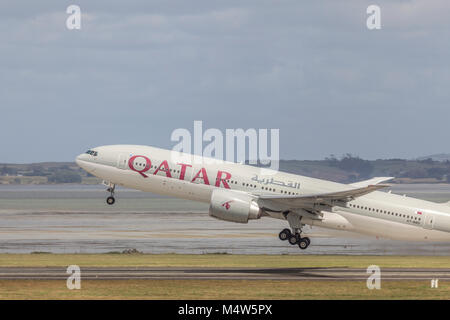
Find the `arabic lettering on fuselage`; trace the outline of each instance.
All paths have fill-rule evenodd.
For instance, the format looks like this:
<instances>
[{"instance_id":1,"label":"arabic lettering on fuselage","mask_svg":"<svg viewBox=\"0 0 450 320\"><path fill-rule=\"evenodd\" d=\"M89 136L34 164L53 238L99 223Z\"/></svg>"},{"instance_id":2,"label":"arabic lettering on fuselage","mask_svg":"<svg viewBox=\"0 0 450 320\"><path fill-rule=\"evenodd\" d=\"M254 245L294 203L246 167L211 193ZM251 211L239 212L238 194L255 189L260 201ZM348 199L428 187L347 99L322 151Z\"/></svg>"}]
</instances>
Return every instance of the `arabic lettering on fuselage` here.
<instances>
[{"instance_id":1,"label":"arabic lettering on fuselage","mask_svg":"<svg viewBox=\"0 0 450 320\"><path fill-rule=\"evenodd\" d=\"M252 179L252 181L255 181L259 183L267 185L269 184L276 185L278 186L291 188L298 189L300 188L300 183L296 182L288 181L290 182L286 183L285 182L280 180L276 180L272 177L273 178L265 178L259 179L258 175L255 175Z\"/></svg>"}]
</instances>

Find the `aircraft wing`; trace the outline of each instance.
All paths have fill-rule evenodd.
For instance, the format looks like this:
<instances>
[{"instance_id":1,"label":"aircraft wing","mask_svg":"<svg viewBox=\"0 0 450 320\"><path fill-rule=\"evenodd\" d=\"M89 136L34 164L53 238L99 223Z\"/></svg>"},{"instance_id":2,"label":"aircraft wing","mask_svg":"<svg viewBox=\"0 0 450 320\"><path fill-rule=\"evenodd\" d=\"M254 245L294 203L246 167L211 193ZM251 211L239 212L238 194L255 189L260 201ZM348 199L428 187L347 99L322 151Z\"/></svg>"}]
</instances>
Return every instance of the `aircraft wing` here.
<instances>
[{"instance_id":1,"label":"aircraft wing","mask_svg":"<svg viewBox=\"0 0 450 320\"><path fill-rule=\"evenodd\" d=\"M261 204L266 208L270 210L275 210L304 209L310 211L318 211L325 206L331 207L337 204L337 202L346 202L367 194L382 188L389 187L389 185L371 185L359 188L354 188L336 192L299 195L288 195L284 196L280 195L260 195L258 199Z\"/></svg>"},{"instance_id":2,"label":"aircraft wing","mask_svg":"<svg viewBox=\"0 0 450 320\"><path fill-rule=\"evenodd\" d=\"M359 188L360 187L365 187L371 185L376 185L380 183L388 181L394 179L394 177L375 177L370 179L350 184L351 186Z\"/></svg>"}]
</instances>

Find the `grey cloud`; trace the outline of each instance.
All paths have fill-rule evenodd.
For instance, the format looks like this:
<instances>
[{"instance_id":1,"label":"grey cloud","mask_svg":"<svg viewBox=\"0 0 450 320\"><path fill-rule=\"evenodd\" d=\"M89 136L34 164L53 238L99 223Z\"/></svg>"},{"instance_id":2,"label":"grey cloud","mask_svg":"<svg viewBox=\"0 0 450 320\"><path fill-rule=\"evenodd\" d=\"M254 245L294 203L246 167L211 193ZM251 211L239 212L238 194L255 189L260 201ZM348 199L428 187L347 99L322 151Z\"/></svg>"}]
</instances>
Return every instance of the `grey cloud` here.
<instances>
[{"instance_id":1,"label":"grey cloud","mask_svg":"<svg viewBox=\"0 0 450 320\"><path fill-rule=\"evenodd\" d=\"M365 28L366 8L372 1L295 1L84 1L41 1L32 4L24 1L5 1L0 4L0 102L2 118L8 119L0 129L2 152L0 162L70 160L85 147L114 143L138 143L170 147L170 132L177 127L192 128L192 120L203 120L205 127L230 128L280 128L281 156L285 158L322 158L330 154L355 153L367 158L388 157L412 157L430 153L447 152L449 85L450 22L447 18L450 4L446 1L376 1L382 9L382 30L370 31ZM83 14L81 31L68 31L65 27L65 7L74 3L80 5ZM49 155L48 151L56 148L57 152Z\"/></svg>"}]
</instances>

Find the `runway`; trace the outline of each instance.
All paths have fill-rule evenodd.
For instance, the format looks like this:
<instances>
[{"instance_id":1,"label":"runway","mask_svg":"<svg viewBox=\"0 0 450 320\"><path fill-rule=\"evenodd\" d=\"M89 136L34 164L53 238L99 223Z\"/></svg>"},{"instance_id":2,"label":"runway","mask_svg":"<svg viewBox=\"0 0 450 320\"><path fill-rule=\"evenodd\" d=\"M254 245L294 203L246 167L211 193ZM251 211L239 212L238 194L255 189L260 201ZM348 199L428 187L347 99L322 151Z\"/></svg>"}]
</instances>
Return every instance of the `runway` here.
<instances>
[{"instance_id":1,"label":"runway","mask_svg":"<svg viewBox=\"0 0 450 320\"><path fill-rule=\"evenodd\" d=\"M125 268L87 267L81 269L81 280L134 280L138 279L155 280L290 280L294 281L317 280L367 280L370 275L365 269L347 268L166 268L157 267L147 268ZM34 268L12 267L0 267L0 280L66 280L69 276L65 268ZM424 280L439 279L439 281L450 281L450 269L388 268L382 268L381 273L381 280Z\"/></svg>"},{"instance_id":2,"label":"runway","mask_svg":"<svg viewBox=\"0 0 450 320\"><path fill-rule=\"evenodd\" d=\"M286 221L267 218L251 221L247 224L239 224L212 219L208 214L208 204L160 197L147 193L120 188L116 189L117 201L114 206L108 206L105 201L106 192L104 186L74 185L0 185L0 253L30 253L34 252L67 253L117 253L134 248L142 253L157 254L163 253L194 254L225 253L230 254L283 254L294 255L317 254L362 255L409 255L446 256L450 255L450 243L392 241L387 239L379 239L352 233L306 226L303 231L313 240L307 250L302 250L278 239L278 232L288 226ZM450 200L450 185L399 185L393 187L393 192L404 193L423 198L444 201Z\"/></svg>"}]
</instances>

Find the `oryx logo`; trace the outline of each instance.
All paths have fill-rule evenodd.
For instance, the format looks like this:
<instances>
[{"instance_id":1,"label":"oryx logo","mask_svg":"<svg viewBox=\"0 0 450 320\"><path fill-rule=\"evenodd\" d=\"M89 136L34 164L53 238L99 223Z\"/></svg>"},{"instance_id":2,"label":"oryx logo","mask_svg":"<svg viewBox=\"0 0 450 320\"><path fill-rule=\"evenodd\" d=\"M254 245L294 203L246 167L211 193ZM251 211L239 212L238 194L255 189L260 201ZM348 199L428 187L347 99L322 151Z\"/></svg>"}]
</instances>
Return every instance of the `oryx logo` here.
<instances>
[{"instance_id":1,"label":"oryx logo","mask_svg":"<svg viewBox=\"0 0 450 320\"><path fill-rule=\"evenodd\" d=\"M151 161L148 157L141 155L135 155L130 158L128 162L128 165L131 170L137 172L145 178L149 177L143 173L149 171L152 165ZM135 164L135 160L137 159L139 158L144 159L145 163L141 160L140 162Z\"/></svg>"},{"instance_id":2,"label":"oryx logo","mask_svg":"<svg viewBox=\"0 0 450 320\"><path fill-rule=\"evenodd\" d=\"M229 210L231 206L230 203L234 201L232 200L225 202L221 205L227 210Z\"/></svg>"}]
</instances>

